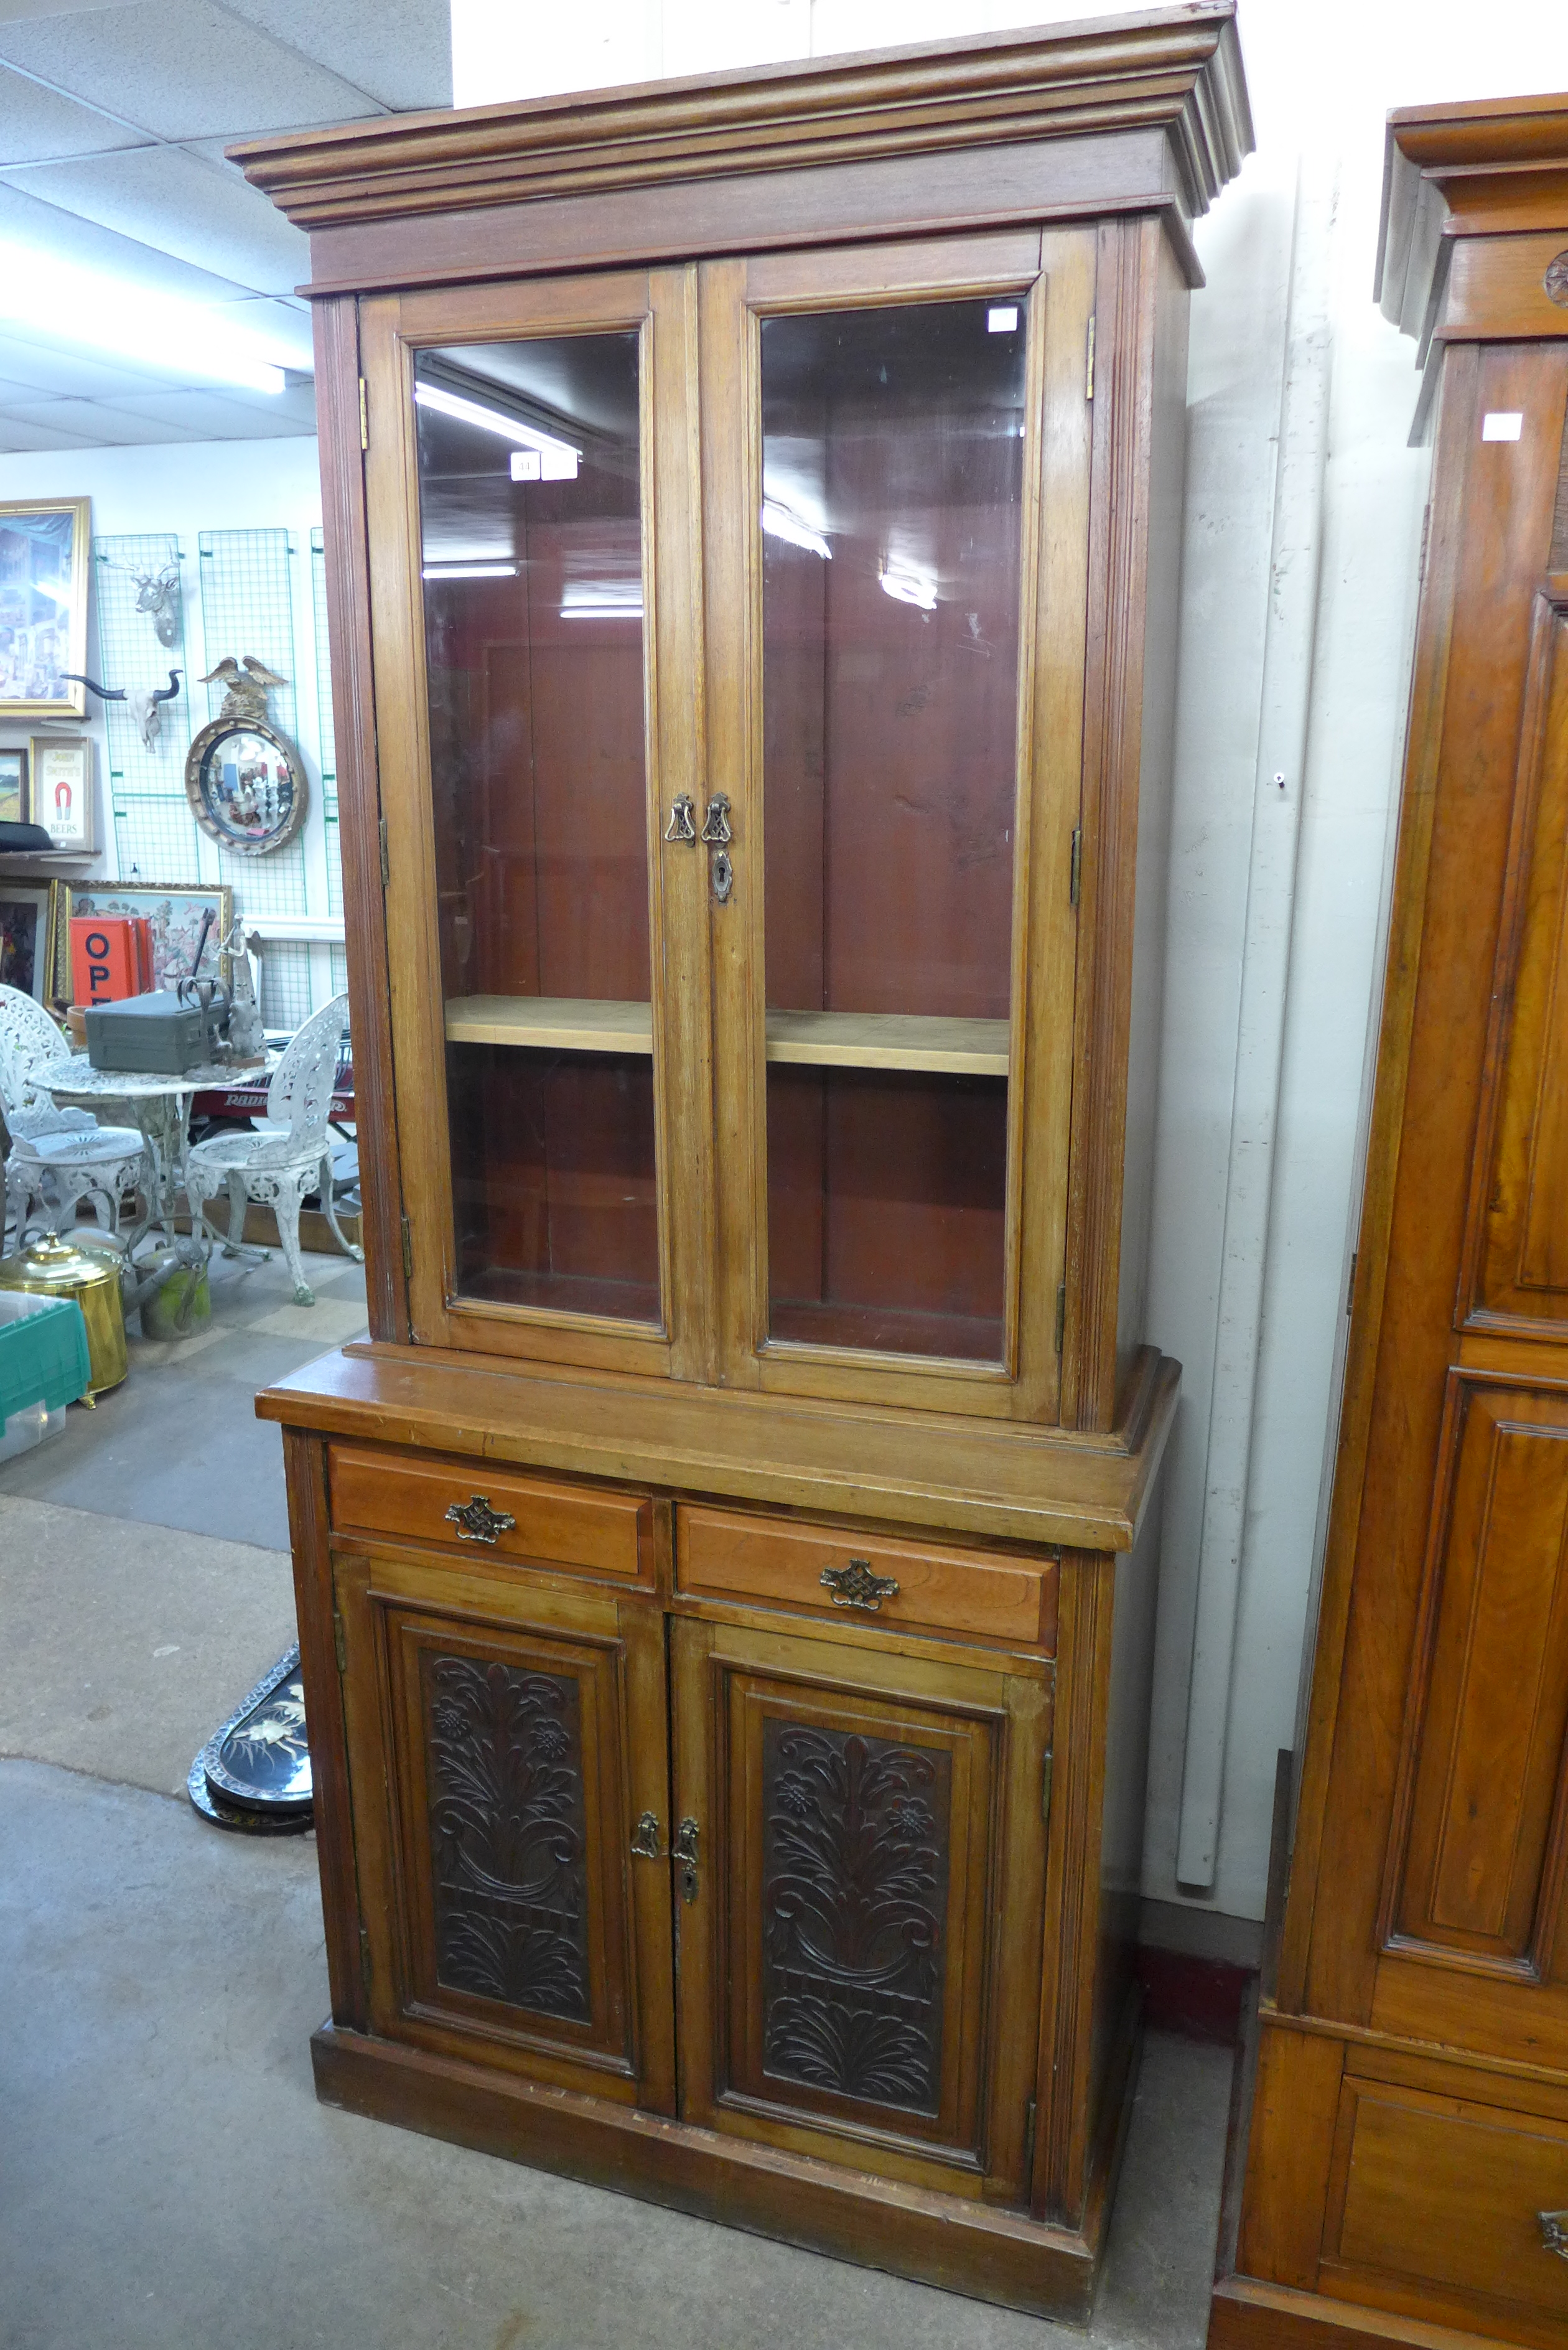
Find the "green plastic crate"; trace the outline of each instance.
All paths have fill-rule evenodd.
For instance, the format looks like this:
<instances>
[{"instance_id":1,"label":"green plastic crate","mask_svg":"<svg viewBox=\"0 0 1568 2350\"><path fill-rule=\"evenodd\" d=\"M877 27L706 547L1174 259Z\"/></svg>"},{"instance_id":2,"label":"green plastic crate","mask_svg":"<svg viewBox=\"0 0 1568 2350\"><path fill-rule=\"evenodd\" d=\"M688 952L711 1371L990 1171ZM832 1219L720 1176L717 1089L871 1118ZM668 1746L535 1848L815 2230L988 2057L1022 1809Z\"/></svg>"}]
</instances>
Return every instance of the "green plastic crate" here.
<instances>
[{"instance_id":1,"label":"green plastic crate","mask_svg":"<svg viewBox=\"0 0 1568 2350\"><path fill-rule=\"evenodd\" d=\"M51 1412L83 1396L90 1383L90 1365L85 1321L80 1307L71 1300L41 1297L24 1292L0 1291L0 1426L16 1412L42 1405Z\"/></svg>"}]
</instances>

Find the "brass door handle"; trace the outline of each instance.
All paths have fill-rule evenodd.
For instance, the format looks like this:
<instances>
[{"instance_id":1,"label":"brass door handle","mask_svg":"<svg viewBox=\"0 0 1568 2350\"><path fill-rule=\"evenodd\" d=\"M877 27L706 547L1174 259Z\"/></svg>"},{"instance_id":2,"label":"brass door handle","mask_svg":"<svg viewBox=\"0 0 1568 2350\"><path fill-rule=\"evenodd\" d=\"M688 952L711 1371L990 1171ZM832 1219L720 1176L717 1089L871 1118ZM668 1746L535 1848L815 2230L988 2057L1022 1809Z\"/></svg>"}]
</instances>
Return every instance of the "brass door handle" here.
<instances>
[{"instance_id":1,"label":"brass door handle","mask_svg":"<svg viewBox=\"0 0 1568 2350\"><path fill-rule=\"evenodd\" d=\"M695 1903L699 1891L698 1865L699 1825L694 1819L689 1816L680 1821L671 1846L671 1856L677 1865L678 1878L682 1899L688 1904Z\"/></svg>"},{"instance_id":2,"label":"brass door handle","mask_svg":"<svg viewBox=\"0 0 1568 2350\"><path fill-rule=\"evenodd\" d=\"M488 1498L475 1493L467 1504L451 1504L444 1513L445 1519L456 1524L460 1540L475 1541L493 1546L500 1534L514 1529L517 1521L511 1513L493 1509Z\"/></svg>"},{"instance_id":3,"label":"brass door handle","mask_svg":"<svg viewBox=\"0 0 1568 2350\"><path fill-rule=\"evenodd\" d=\"M1568 2209L1538 2212L1537 2217L1541 2230L1542 2248L1568 2261Z\"/></svg>"},{"instance_id":4,"label":"brass door handle","mask_svg":"<svg viewBox=\"0 0 1568 2350\"><path fill-rule=\"evenodd\" d=\"M633 1856L658 1860L662 1856L659 1848L659 1825L657 1815L650 1811L646 1811L638 1819L630 1839L630 1850Z\"/></svg>"},{"instance_id":5,"label":"brass door handle","mask_svg":"<svg viewBox=\"0 0 1568 2350\"><path fill-rule=\"evenodd\" d=\"M878 1612L883 1598L897 1596L900 1586L896 1577L875 1575L868 1560L853 1557L846 1567L826 1567L821 1573L820 1583L832 1593L834 1606L863 1608L870 1612Z\"/></svg>"},{"instance_id":6,"label":"brass door handle","mask_svg":"<svg viewBox=\"0 0 1568 2350\"><path fill-rule=\"evenodd\" d=\"M695 820L695 805L691 794L678 795L672 805L663 837L667 842L693 843L698 839Z\"/></svg>"},{"instance_id":7,"label":"brass door handle","mask_svg":"<svg viewBox=\"0 0 1568 2350\"><path fill-rule=\"evenodd\" d=\"M728 848L733 836L730 820L731 803L727 794L715 793L705 808L700 838L710 848L710 879L712 897L719 904L727 901L733 890L734 868Z\"/></svg>"}]
</instances>

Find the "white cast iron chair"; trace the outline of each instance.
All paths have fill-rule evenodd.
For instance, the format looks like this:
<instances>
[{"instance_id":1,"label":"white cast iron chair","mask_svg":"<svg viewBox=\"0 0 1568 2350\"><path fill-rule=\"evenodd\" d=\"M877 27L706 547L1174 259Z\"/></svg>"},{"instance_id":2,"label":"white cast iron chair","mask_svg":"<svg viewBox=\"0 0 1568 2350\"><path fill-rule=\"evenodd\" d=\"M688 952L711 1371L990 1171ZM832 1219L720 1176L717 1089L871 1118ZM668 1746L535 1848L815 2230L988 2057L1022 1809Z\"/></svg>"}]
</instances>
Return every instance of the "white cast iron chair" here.
<instances>
[{"instance_id":1,"label":"white cast iron chair","mask_svg":"<svg viewBox=\"0 0 1568 2350\"><path fill-rule=\"evenodd\" d=\"M139 1129L101 1124L84 1107L57 1108L36 1077L42 1066L65 1057L67 1048L59 1030L40 1004L15 986L0 985L0 1107L13 1145L5 1161L5 1219L16 1218L16 1248L21 1250L35 1205L42 1208L50 1223L65 1230L74 1221L78 1201L88 1198L103 1230L116 1233L122 1207L142 1184L146 1174L144 1140ZM0 1251L4 1250L4 1227L0 1225Z\"/></svg>"},{"instance_id":2,"label":"white cast iron chair","mask_svg":"<svg viewBox=\"0 0 1568 2350\"><path fill-rule=\"evenodd\" d=\"M252 1199L273 1205L285 1257L294 1280L296 1302L308 1306L316 1302L305 1277L297 1235L301 1205L306 1194L319 1190L323 1212L344 1253L362 1263L364 1252L348 1240L337 1222L333 1197L329 1111L348 999L344 993L309 1017L289 1044L268 1086L266 1126L252 1133L223 1132L192 1147L187 1157L186 1185L193 1218L205 1216L205 1202L227 1189L231 1210L225 1255L236 1255L243 1241L246 1204Z\"/></svg>"}]
</instances>

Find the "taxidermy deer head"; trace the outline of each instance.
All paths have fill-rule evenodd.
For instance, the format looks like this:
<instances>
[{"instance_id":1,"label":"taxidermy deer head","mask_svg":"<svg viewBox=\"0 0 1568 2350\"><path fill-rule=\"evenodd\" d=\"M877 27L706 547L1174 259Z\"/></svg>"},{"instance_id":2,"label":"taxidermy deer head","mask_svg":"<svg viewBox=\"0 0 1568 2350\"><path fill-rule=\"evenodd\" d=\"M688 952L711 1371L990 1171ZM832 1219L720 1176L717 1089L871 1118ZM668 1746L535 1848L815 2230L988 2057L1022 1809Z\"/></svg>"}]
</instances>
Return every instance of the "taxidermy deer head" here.
<instances>
[{"instance_id":1,"label":"taxidermy deer head","mask_svg":"<svg viewBox=\"0 0 1568 2350\"><path fill-rule=\"evenodd\" d=\"M61 675L81 682L103 702L125 702L137 725L144 745L151 749L158 741L161 728L161 704L175 698L180 691L180 671L172 669L169 672L170 683L166 689L105 689L83 673L65 672Z\"/></svg>"},{"instance_id":2,"label":"taxidermy deer head","mask_svg":"<svg viewBox=\"0 0 1568 2350\"><path fill-rule=\"evenodd\" d=\"M179 639L182 615L182 591L177 558L157 572L137 570L127 565L111 564L135 580L138 588L135 609L152 618L157 639L164 647L172 647Z\"/></svg>"}]
</instances>

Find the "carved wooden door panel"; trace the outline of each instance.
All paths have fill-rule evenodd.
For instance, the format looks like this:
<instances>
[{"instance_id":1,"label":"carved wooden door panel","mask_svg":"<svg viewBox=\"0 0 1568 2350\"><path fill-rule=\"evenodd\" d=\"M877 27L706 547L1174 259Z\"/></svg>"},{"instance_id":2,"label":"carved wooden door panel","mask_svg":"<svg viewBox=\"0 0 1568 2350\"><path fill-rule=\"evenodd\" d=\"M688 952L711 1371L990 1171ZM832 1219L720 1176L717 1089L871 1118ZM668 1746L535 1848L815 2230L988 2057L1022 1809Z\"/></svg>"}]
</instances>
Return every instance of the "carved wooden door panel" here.
<instances>
[{"instance_id":1,"label":"carved wooden door panel","mask_svg":"<svg viewBox=\"0 0 1568 2350\"><path fill-rule=\"evenodd\" d=\"M1469 1179L1466 1236L1431 1501L1382 1914L1373 2021L1416 2037L1568 2064L1568 593L1553 579L1534 597L1489 1017L1485 1076Z\"/></svg>"},{"instance_id":2,"label":"carved wooden door panel","mask_svg":"<svg viewBox=\"0 0 1568 2350\"><path fill-rule=\"evenodd\" d=\"M677 1905L682 2115L709 2126L949 2191L1021 2202L1037 2036L1044 1837L1041 1783L1052 1718L1049 1673L959 1652L954 1662L896 1653L831 1628L797 1636L681 1621L672 1627L676 1730Z\"/></svg>"},{"instance_id":3,"label":"carved wooden door panel","mask_svg":"<svg viewBox=\"0 0 1568 2350\"><path fill-rule=\"evenodd\" d=\"M668 1781L662 1617L651 1604L598 1591L550 1588L513 1572L461 1574L374 1555L337 1560L335 1578L345 1653L344 1691L372 2026L379 2033L661 2111L673 2109L673 2066L669 1866L634 1856L639 1817L650 1811L663 1831Z\"/></svg>"}]
</instances>

